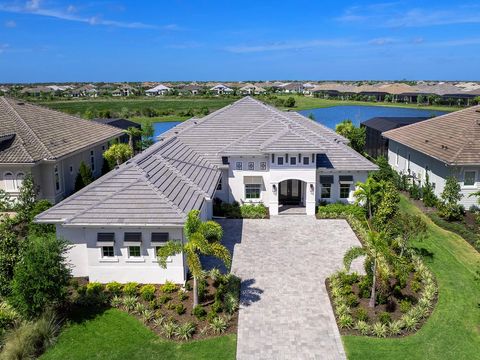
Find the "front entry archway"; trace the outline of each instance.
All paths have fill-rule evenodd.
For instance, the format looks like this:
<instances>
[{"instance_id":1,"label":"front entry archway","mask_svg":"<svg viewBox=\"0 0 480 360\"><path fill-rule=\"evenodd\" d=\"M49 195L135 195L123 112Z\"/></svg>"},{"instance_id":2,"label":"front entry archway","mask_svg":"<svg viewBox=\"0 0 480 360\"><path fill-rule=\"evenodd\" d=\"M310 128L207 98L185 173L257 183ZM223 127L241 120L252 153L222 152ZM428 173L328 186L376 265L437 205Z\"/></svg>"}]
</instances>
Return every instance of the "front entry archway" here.
<instances>
[{"instance_id":1,"label":"front entry archway","mask_svg":"<svg viewBox=\"0 0 480 360\"><path fill-rule=\"evenodd\" d=\"M288 179L290 180L285 180L279 183L279 195L278 202L279 200L279 205L304 206L305 187L305 183L303 181L294 179Z\"/></svg>"}]
</instances>

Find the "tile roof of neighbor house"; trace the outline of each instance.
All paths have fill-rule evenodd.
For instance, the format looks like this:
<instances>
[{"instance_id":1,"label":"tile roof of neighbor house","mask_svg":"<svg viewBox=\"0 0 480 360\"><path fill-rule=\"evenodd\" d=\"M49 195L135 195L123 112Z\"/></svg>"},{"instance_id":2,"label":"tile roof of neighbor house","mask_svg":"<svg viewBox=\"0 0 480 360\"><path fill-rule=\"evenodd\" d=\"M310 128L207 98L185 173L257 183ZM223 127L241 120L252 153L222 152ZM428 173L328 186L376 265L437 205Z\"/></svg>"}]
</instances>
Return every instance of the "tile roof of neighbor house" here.
<instances>
[{"instance_id":1,"label":"tile roof of neighbor house","mask_svg":"<svg viewBox=\"0 0 480 360\"><path fill-rule=\"evenodd\" d=\"M382 132L394 129L400 127L420 122L429 119L429 117L375 117L362 122L360 124Z\"/></svg>"},{"instance_id":2,"label":"tile roof of neighbor house","mask_svg":"<svg viewBox=\"0 0 480 360\"><path fill-rule=\"evenodd\" d=\"M288 148L297 152L302 145L306 150L326 153L333 167L344 170L376 170L376 166L346 145L347 140L329 129L297 113L283 112L249 97L245 97L201 119L193 118L178 125L160 136L155 144L145 151L80 191L38 216L36 221L47 222L58 222L68 225L160 226L182 224L188 212L201 207L206 198L212 198L221 175L222 156L235 153L243 155L262 153L262 148L276 146L283 151Z\"/></svg>"},{"instance_id":3,"label":"tile roof of neighbor house","mask_svg":"<svg viewBox=\"0 0 480 360\"><path fill-rule=\"evenodd\" d=\"M443 115L400 128L384 132L383 136L389 139L393 140L413 149L419 151L450 165L480 165L480 106L476 106Z\"/></svg>"},{"instance_id":4,"label":"tile roof of neighbor house","mask_svg":"<svg viewBox=\"0 0 480 360\"><path fill-rule=\"evenodd\" d=\"M14 139L8 147L3 147L0 151L0 163L33 163L44 159L49 160L57 159L94 144L112 139L123 134L121 130L110 126L97 123L43 107L19 101L12 98L0 97L0 135L15 134Z\"/></svg>"},{"instance_id":5,"label":"tile roof of neighbor house","mask_svg":"<svg viewBox=\"0 0 480 360\"><path fill-rule=\"evenodd\" d=\"M119 118L98 118L92 120L98 123L105 124L121 129L126 130L131 127L135 127L136 128L141 129L141 124L132 121L127 119Z\"/></svg>"}]
</instances>

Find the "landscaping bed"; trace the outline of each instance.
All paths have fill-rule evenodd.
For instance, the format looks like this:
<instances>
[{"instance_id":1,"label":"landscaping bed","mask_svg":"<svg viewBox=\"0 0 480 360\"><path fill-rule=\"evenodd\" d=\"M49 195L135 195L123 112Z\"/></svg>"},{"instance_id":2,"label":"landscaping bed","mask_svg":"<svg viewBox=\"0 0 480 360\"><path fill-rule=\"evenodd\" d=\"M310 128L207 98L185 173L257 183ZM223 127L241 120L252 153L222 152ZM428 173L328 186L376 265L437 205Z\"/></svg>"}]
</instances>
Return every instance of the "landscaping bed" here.
<instances>
[{"instance_id":1,"label":"landscaping bed","mask_svg":"<svg viewBox=\"0 0 480 360\"><path fill-rule=\"evenodd\" d=\"M232 275L224 275L215 269L210 271L208 276L198 280L199 305L193 306L193 282L191 278L183 287L169 282L163 285L128 283L123 285L115 282L103 284L93 282L87 283L82 279L75 279L72 283L71 295L72 303L78 304L80 308L93 306L106 308L113 307L132 315L163 338L180 341L203 339L225 334L236 334L238 318L238 303L240 287L240 280Z\"/></svg>"},{"instance_id":2,"label":"landscaping bed","mask_svg":"<svg viewBox=\"0 0 480 360\"><path fill-rule=\"evenodd\" d=\"M213 211L213 215L219 217L223 217L231 219L268 219L270 216L268 207L267 207L262 203L254 204L256 203L245 203L241 205L237 202L231 203L226 203L217 198L216 198L214 202Z\"/></svg>"}]
</instances>

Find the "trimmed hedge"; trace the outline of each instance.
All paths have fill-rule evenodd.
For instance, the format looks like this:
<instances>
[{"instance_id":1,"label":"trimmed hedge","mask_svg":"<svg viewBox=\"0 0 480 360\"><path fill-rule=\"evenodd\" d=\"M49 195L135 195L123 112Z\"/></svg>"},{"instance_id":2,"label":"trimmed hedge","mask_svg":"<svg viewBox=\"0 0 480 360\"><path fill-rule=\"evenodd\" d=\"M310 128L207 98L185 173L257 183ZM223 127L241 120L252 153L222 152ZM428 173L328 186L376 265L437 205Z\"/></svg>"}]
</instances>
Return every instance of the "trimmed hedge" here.
<instances>
[{"instance_id":1,"label":"trimmed hedge","mask_svg":"<svg viewBox=\"0 0 480 360\"><path fill-rule=\"evenodd\" d=\"M317 217L322 218L342 218L346 216L346 215L350 215L357 219L361 221L365 221L366 217L366 213L364 208L357 205L352 204L336 203L330 203L332 204L323 205L319 206L317 210Z\"/></svg>"},{"instance_id":2,"label":"trimmed hedge","mask_svg":"<svg viewBox=\"0 0 480 360\"><path fill-rule=\"evenodd\" d=\"M464 224L456 222L450 222L443 219L435 213L426 214L436 225L441 227L446 230L453 232L465 239L469 243L478 251L480 251L480 236L474 232L468 229Z\"/></svg>"}]
</instances>

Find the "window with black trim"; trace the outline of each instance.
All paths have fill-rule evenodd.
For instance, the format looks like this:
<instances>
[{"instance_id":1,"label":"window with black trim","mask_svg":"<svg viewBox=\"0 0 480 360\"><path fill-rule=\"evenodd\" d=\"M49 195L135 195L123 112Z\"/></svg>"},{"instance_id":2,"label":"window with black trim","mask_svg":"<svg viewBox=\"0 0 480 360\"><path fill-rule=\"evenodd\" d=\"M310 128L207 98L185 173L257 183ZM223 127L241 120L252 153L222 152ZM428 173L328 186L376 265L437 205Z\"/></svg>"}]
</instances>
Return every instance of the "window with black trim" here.
<instances>
[{"instance_id":1,"label":"window with black trim","mask_svg":"<svg viewBox=\"0 0 480 360\"><path fill-rule=\"evenodd\" d=\"M349 198L350 190L350 184L340 184L340 198L344 199Z\"/></svg>"},{"instance_id":2,"label":"window with black trim","mask_svg":"<svg viewBox=\"0 0 480 360\"><path fill-rule=\"evenodd\" d=\"M242 170L243 168L243 162L236 162L235 168L237 169L235 170Z\"/></svg>"},{"instance_id":3,"label":"window with black trim","mask_svg":"<svg viewBox=\"0 0 480 360\"><path fill-rule=\"evenodd\" d=\"M278 165L282 165L284 164L284 160L283 157L278 157L277 159L277 163Z\"/></svg>"},{"instance_id":4,"label":"window with black trim","mask_svg":"<svg viewBox=\"0 0 480 360\"><path fill-rule=\"evenodd\" d=\"M102 257L114 257L114 247L112 246L103 246L102 249Z\"/></svg>"},{"instance_id":5,"label":"window with black trim","mask_svg":"<svg viewBox=\"0 0 480 360\"><path fill-rule=\"evenodd\" d=\"M245 198L248 199L260 199L261 185L259 184L245 184Z\"/></svg>"},{"instance_id":6,"label":"window with black trim","mask_svg":"<svg viewBox=\"0 0 480 360\"><path fill-rule=\"evenodd\" d=\"M266 163L266 162L260 162L260 170L266 170L266 166L267 168Z\"/></svg>"},{"instance_id":7,"label":"window with black trim","mask_svg":"<svg viewBox=\"0 0 480 360\"><path fill-rule=\"evenodd\" d=\"M303 157L303 164L305 165L309 165L309 159L310 161L309 157Z\"/></svg>"},{"instance_id":8,"label":"window with black trim","mask_svg":"<svg viewBox=\"0 0 480 360\"><path fill-rule=\"evenodd\" d=\"M298 160L294 157L291 157L290 160L290 165L296 165L296 160Z\"/></svg>"},{"instance_id":9,"label":"window with black trim","mask_svg":"<svg viewBox=\"0 0 480 360\"><path fill-rule=\"evenodd\" d=\"M128 256L131 257L140 257L141 255L141 247L139 246L129 246L128 249Z\"/></svg>"},{"instance_id":10,"label":"window with black trim","mask_svg":"<svg viewBox=\"0 0 480 360\"><path fill-rule=\"evenodd\" d=\"M252 171L255 170L255 163L253 162L248 162L248 170Z\"/></svg>"},{"instance_id":11,"label":"window with black trim","mask_svg":"<svg viewBox=\"0 0 480 360\"><path fill-rule=\"evenodd\" d=\"M476 181L476 171L465 171L464 174L464 186L474 186Z\"/></svg>"}]
</instances>

